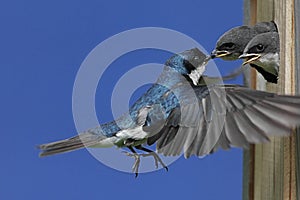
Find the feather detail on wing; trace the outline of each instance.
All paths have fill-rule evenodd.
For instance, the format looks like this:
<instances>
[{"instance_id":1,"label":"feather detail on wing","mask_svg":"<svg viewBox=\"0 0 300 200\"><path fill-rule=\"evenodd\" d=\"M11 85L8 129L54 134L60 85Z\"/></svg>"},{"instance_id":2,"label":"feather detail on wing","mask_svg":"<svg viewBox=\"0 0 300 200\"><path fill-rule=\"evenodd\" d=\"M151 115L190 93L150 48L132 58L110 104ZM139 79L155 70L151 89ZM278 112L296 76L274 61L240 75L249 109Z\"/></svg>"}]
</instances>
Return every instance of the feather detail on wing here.
<instances>
[{"instance_id":1,"label":"feather detail on wing","mask_svg":"<svg viewBox=\"0 0 300 200\"><path fill-rule=\"evenodd\" d=\"M179 105L181 106L173 109L166 121L164 127L155 135L148 138L147 143L150 145L156 142L157 151L167 156L172 156L179 155L183 152L186 158L190 157L191 155L204 156L213 152L220 148L227 149L233 146L238 147L246 148L251 144L263 143L269 141L269 136L286 136L290 134L292 128L300 124L300 97L284 95L278 95L271 93L261 91L257 91L242 87L229 85L227 86L213 86L206 89L210 92L203 92L203 88L194 88L199 101L192 104Z\"/></svg>"}]
</instances>

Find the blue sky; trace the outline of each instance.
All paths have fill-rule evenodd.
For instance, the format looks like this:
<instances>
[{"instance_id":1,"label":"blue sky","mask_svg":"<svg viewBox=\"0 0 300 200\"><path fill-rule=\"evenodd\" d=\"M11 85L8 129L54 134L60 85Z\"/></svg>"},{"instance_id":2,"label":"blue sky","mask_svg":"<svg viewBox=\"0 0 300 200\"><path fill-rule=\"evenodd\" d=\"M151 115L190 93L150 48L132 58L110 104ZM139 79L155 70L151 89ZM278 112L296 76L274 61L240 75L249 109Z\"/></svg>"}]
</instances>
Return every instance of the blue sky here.
<instances>
[{"instance_id":1,"label":"blue sky","mask_svg":"<svg viewBox=\"0 0 300 200\"><path fill-rule=\"evenodd\" d=\"M194 0L182 1L177 0L169 1L112 1L49 1L17 0L2 2L0 8L0 47L1 85L1 132L0 199L73 199L144 199L206 199L241 199L242 191L242 151L238 149L227 151L221 151L201 159L194 157L187 159L181 158L169 166L169 173L162 170L140 175L136 180L133 174L116 171L100 163L85 149L70 153L40 159L35 145L73 136L76 132L72 112L72 91L77 72L82 62L92 49L110 36L129 29L150 26L167 28L182 32L197 41L208 51L212 50L217 39L222 33L232 27L242 24L242 1L198 1ZM169 54L149 51L127 54L112 64L101 81L104 86L96 95L96 109L100 121L105 122L111 120L110 99L113 86L120 75L138 64L153 62L164 63ZM222 74L228 72L240 64L216 60ZM139 89L134 95L133 99L140 95L143 89ZM240 78L237 82L242 83Z\"/></svg>"}]
</instances>

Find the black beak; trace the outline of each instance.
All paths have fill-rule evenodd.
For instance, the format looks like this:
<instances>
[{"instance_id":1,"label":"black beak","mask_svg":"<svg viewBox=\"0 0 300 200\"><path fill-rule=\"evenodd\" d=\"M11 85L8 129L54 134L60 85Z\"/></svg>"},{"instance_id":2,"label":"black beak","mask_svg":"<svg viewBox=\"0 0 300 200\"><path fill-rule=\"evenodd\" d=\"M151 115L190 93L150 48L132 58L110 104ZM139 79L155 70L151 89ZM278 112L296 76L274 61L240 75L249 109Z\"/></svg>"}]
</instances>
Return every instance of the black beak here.
<instances>
[{"instance_id":1,"label":"black beak","mask_svg":"<svg viewBox=\"0 0 300 200\"><path fill-rule=\"evenodd\" d=\"M218 51L214 50L211 52L210 58L212 59L216 58L217 54L217 52Z\"/></svg>"}]
</instances>

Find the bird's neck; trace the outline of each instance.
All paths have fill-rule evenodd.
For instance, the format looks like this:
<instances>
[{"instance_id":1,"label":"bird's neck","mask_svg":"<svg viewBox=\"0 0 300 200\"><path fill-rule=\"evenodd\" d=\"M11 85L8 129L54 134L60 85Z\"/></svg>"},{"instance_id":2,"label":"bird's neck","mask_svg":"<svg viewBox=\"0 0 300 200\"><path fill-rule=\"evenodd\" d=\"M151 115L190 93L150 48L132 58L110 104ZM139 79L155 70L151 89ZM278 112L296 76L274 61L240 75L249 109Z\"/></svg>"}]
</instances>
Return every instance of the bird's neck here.
<instances>
[{"instance_id":1,"label":"bird's neck","mask_svg":"<svg viewBox=\"0 0 300 200\"><path fill-rule=\"evenodd\" d=\"M186 84L193 85L193 83L191 79L188 75L184 75L180 73L174 69L168 66L165 66L163 70L163 71L159 77L157 81L157 85L158 84L162 85L168 88L175 86L173 85L182 84Z\"/></svg>"},{"instance_id":2,"label":"bird's neck","mask_svg":"<svg viewBox=\"0 0 300 200\"><path fill-rule=\"evenodd\" d=\"M278 76L279 70L280 61L279 60L279 53L270 53L263 55L263 56L255 61L254 60L254 64L255 64L262 67L263 69L263 70L276 76Z\"/></svg>"}]
</instances>

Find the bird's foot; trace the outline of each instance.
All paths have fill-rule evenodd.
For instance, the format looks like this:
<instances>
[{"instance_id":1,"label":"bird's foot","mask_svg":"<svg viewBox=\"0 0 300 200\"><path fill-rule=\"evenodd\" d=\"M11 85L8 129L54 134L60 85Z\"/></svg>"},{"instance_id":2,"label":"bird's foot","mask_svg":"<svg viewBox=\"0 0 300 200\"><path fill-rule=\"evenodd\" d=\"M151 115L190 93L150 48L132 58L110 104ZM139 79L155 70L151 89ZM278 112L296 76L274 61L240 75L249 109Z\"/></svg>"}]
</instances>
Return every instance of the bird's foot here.
<instances>
[{"instance_id":1,"label":"bird's foot","mask_svg":"<svg viewBox=\"0 0 300 200\"><path fill-rule=\"evenodd\" d=\"M138 172L140 164L140 158L141 156L146 157L152 156L154 158L155 164L156 169L157 169L159 164L160 164L164 167L167 172L168 170L168 168L163 162L156 152L150 152L141 154L135 153L131 153L124 151L125 154L130 157L133 157L135 160L134 164L132 168L132 172L135 173L135 177L137 178L138 174Z\"/></svg>"},{"instance_id":2,"label":"bird's foot","mask_svg":"<svg viewBox=\"0 0 300 200\"><path fill-rule=\"evenodd\" d=\"M168 170L168 168L163 162L156 152L148 152L150 153L139 154L144 157L152 156L154 158L156 170L158 167L159 162L165 169L167 172Z\"/></svg>"},{"instance_id":3,"label":"bird's foot","mask_svg":"<svg viewBox=\"0 0 300 200\"><path fill-rule=\"evenodd\" d=\"M137 153L122 152L125 153L127 156L132 157L136 160L135 161L132 168L132 172L135 173L135 178L137 178L138 174L138 172L140 164L140 155Z\"/></svg>"}]
</instances>

